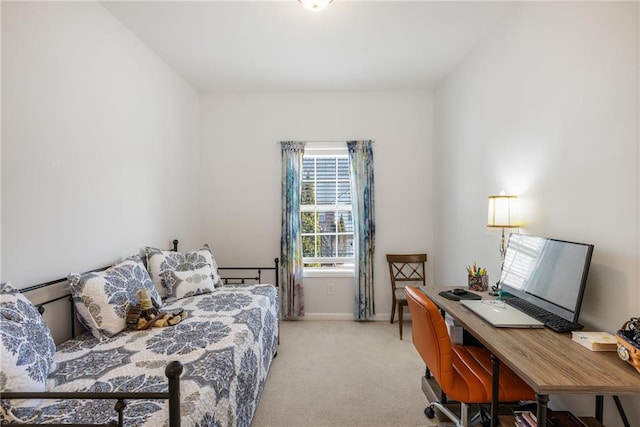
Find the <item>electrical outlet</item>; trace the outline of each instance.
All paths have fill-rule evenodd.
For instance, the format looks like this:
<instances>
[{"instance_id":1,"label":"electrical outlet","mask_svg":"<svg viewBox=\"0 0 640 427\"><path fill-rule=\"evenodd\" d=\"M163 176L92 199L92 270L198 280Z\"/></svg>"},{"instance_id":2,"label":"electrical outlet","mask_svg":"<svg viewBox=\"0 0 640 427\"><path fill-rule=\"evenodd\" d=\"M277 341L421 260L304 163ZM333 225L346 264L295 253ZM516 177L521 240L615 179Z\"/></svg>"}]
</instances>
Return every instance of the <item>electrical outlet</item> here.
<instances>
[{"instance_id":1,"label":"electrical outlet","mask_svg":"<svg viewBox=\"0 0 640 427\"><path fill-rule=\"evenodd\" d=\"M327 286L327 294L330 295L335 295L335 284L333 283L328 283Z\"/></svg>"}]
</instances>

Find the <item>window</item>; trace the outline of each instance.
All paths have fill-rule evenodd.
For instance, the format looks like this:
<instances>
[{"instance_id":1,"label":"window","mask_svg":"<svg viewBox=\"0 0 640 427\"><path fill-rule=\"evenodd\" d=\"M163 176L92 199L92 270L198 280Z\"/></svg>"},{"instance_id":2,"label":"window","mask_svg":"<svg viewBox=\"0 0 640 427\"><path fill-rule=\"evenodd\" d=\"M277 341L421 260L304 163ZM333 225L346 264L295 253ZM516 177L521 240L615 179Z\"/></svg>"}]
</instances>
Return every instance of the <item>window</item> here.
<instances>
[{"instance_id":1,"label":"window","mask_svg":"<svg viewBox=\"0 0 640 427\"><path fill-rule=\"evenodd\" d=\"M344 268L353 269L354 257L354 236L349 166L349 161L345 144L339 148L327 146L306 147L303 160L302 183L300 206L302 228L303 262L305 269L329 269Z\"/></svg>"}]
</instances>

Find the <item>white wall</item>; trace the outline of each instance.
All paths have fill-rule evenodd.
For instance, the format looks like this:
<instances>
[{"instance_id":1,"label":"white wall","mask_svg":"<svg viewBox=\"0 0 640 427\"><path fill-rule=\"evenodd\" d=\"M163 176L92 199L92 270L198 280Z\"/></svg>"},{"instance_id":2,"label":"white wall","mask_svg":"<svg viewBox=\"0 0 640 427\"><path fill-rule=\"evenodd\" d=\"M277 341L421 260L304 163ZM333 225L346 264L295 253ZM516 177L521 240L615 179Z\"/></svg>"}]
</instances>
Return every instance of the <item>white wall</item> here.
<instances>
[{"instance_id":1,"label":"white wall","mask_svg":"<svg viewBox=\"0 0 640 427\"><path fill-rule=\"evenodd\" d=\"M288 140L315 141L337 141L359 139L374 139L376 219L375 301L377 312L385 319L390 312L391 296L385 254L391 252L432 251L431 175L431 94L427 92L394 92L387 93L210 94L203 96L202 107L203 153L202 157L203 185L201 204L203 238L212 246L220 265L265 265L280 256L281 186L281 163L279 141ZM305 306L308 317L352 318L353 306L352 280L336 278L305 279ZM329 282L335 284L335 295L328 296L326 286Z\"/></svg>"},{"instance_id":2,"label":"white wall","mask_svg":"<svg viewBox=\"0 0 640 427\"><path fill-rule=\"evenodd\" d=\"M520 195L523 202L524 233L594 243L595 247L581 318L588 328L615 332L627 319L640 313L639 165L638 4L605 2L519 3L514 11L488 34L434 92L434 139L436 240L435 277L438 283L463 283L465 272L462 266L475 260L488 267L492 279L497 279L500 261L497 249L497 236L485 232L487 196L503 190ZM593 397L552 397L551 407L568 407L578 414L593 415ZM632 425L640 425L640 396L621 398ZM622 425L611 399L607 397L604 424L614 427Z\"/></svg>"},{"instance_id":3,"label":"white wall","mask_svg":"<svg viewBox=\"0 0 640 427\"><path fill-rule=\"evenodd\" d=\"M148 244L168 247L174 237L182 239L186 246L199 244L199 214L194 208L198 196L199 150L198 94L174 72L97 3L76 2L2 2L2 279L21 287L65 276L72 271L83 271L105 265Z\"/></svg>"},{"instance_id":4,"label":"white wall","mask_svg":"<svg viewBox=\"0 0 640 427\"><path fill-rule=\"evenodd\" d=\"M2 244L1 246L2 238L2 196L1 198L2 190L2 163L1 159L2 147L2 136L0 131L0 281L2 277ZM2 109L0 104L0 129L2 129ZM0 22L2 22L2 3L0 3ZM0 38L0 58L2 58L2 44ZM0 71L0 95L2 91L1 76L1 68ZM0 62L0 68L1 66L1 60Z\"/></svg>"}]
</instances>

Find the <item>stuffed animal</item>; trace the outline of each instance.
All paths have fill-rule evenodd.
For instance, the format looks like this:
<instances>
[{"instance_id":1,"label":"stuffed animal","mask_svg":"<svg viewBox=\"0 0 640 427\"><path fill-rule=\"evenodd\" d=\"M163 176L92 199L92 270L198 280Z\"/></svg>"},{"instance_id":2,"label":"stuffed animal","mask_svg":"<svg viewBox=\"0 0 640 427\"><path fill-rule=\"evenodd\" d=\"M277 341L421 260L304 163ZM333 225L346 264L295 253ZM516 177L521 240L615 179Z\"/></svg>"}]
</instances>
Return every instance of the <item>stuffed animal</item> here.
<instances>
[{"instance_id":1,"label":"stuffed animal","mask_svg":"<svg viewBox=\"0 0 640 427\"><path fill-rule=\"evenodd\" d=\"M163 327L176 325L186 317L186 313L183 311L173 314L161 312L151 297L149 291L145 289L141 289L136 293L139 303L136 305L130 305L127 314L127 323L131 328L139 330L147 329L151 327Z\"/></svg>"}]
</instances>

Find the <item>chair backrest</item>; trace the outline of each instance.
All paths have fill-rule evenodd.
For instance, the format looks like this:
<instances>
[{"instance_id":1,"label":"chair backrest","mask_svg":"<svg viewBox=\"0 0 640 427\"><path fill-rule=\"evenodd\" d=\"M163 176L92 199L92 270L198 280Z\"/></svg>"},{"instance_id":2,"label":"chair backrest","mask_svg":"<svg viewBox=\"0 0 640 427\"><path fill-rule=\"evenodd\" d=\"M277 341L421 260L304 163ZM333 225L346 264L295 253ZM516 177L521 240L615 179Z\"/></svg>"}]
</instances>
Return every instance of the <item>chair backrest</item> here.
<instances>
[{"instance_id":1,"label":"chair backrest","mask_svg":"<svg viewBox=\"0 0 640 427\"><path fill-rule=\"evenodd\" d=\"M427 260L427 254L387 254L386 256L389 267L389 271L392 288L394 291L398 285L404 286L406 281L406 284L412 283L416 285L426 286L425 263Z\"/></svg>"},{"instance_id":2,"label":"chair backrest","mask_svg":"<svg viewBox=\"0 0 640 427\"><path fill-rule=\"evenodd\" d=\"M422 291L412 286L406 286L405 291L412 320L412 327L413 343L429 370L445 393L452 388L454 375L453 368L453 350L445 321L438 308Z\"/></svg>"}]
</instances>

